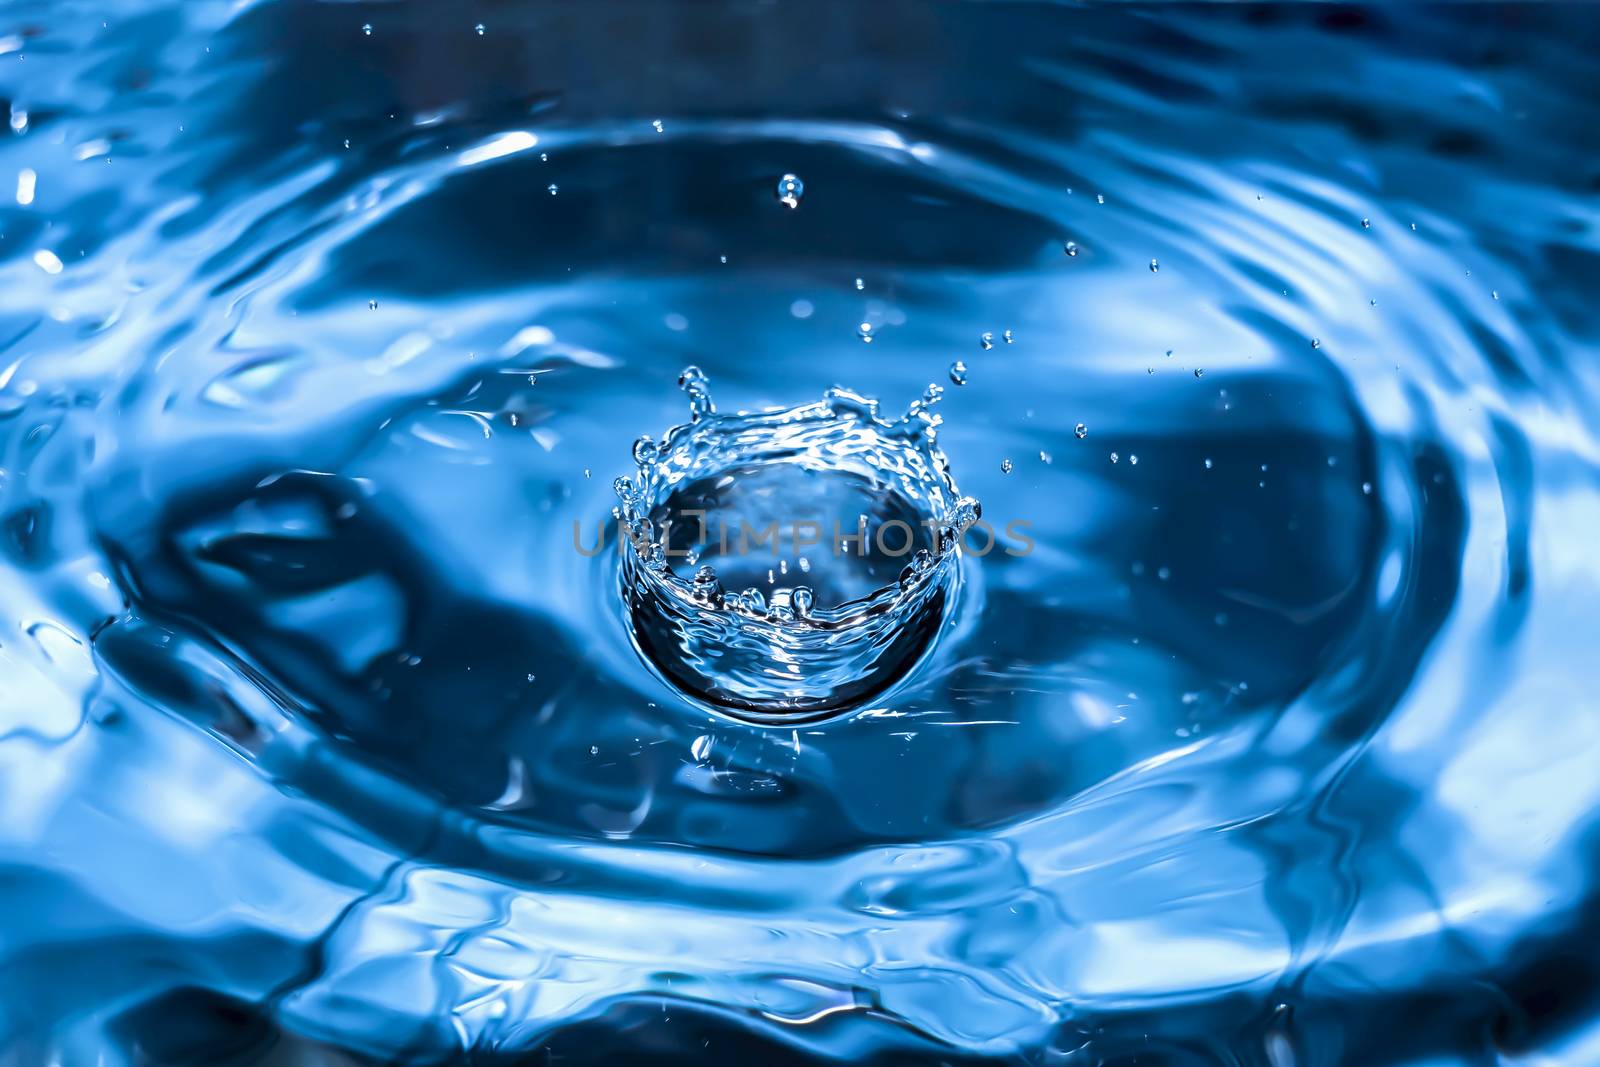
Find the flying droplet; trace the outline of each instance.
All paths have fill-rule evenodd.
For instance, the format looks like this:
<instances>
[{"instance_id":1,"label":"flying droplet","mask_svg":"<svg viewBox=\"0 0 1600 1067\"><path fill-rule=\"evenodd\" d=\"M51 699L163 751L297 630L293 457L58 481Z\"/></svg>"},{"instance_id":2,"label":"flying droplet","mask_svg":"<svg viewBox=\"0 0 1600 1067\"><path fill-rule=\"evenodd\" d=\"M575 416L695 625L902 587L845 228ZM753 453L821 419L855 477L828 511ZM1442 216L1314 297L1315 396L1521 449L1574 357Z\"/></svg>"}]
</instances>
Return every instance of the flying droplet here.
<instances>
[{"instance_id":1,"label":"flying droplet","mask_svg":"<svg viewBox=\"0 0 1600 1067\"><path fill-rule=\"evenodd\" d=\"M1501 298L1497 290L1492 290L1491 293L1493 299L1497 301Z\"/></svg>"},{"instance_id":2,"label":"flying droplet","mask_svg":"<svg viewBox=\"0 0 1600 1067\"><path fill-rule=\"evenodd\" d=\"M557 195L558 191L558 187L556 183L552 183L547 187L550 195L553 196Z\"/></svg>"},{"instance_id":3,"label":"flying droplet","mask_svg":"<svg viewBox=\"0 0 1600 1067\"><path fill-rule=\"evenodd\" d=\"M1064 247L1065 254L1070 257L1074 257L1078 255L1078 245L1073 241L1067 241Z\"/></svg>"},{"instance_id":4,"label":"flying droplet","mask_svg":"<svg viewBox=\"0 0 1600 1067\"><path fill-rule=\"evenodd\" d=\"M1003 474L1008 474L1012 472L1013 468L1013 463L1008 457L1001 462L1000 469Z\"/></svg>"},{"instance_id":5,"label":"flying droplet","mask_svg":"<svg viewBox=\"0 0 1600 1067\"><path fill-rule=\"evenodd\" d=\"M1080 422L1076 424L1074 431L1076 437L1080 440L1086 438L1088 431L1087 427L1084 423Z\"/></svg>"},{"instance_id":6,"label":"flying droplet","mask_svg":"<svg viewBox=\"0 0 1600 1067\"><path fill-rule=\"evenodd\" d=\"M362 31L364 35L371 36L373 32L372 24L368 23L362 26Z\"/></svg>"},{"instance_id":7,"label":"flying droplet","mask_svg":"<svg viewBox=\"0 0 1600 1067\"><path fill-rule=\"evenodd\" d=\"M1364 229L1370 229L1371 224L1370 219L1365 217L1361 219L1361 224Z\"/></svg>"},{"instance_id":8,"label":"flying droplet","mask_svg":"<svg viewBox=\"0 0 1600 1067\"><path fill-rule=\"evenodd\" d=\"M797 208L804 191L804 184L799 177L791 173L782 175L777 184L776 195L779 201L791 209Z\"/></svg>"},{"instance_id":9,"label":"flying droplet","mask_svg":"<svg viewBox=\"0 0 1600 1067\"><path fill-rule=\"evenodd\" d=\"M1214 465L1212 458L1208 458L1204 459L1204 468L1208 470L1212 470Z\"/></svg>"},{"instance_id":10,"label":"flying droplet","mask_svg":"<svg viewBox=\"0 0 1600 1067\"><path fill-rule=\"evenodd\" d=\"M1005 343L1010 344L1014 343L1015 338L1011 329L1003 330L1002 337Z\"/></svg>"},{"instance_id":11,"label":"flying droplet","mask_svg":"<svg viewBox=\"0 0 1600 1067\"><path fill-rule=\"evenodd\" d=\"M857 291L864 291L864 278L858 277L854 279L854 284Z\"/></svg>"},{"instance_id":12,"label":"flying droplet","mask_svg":"<svg viewBox=\"0 0 1600 1067\"><path fill-rule=\"evenodd\" d=\"M1314 349L1319 349L1321 344L1320 339L1313 338L1311 342L1311 347Z\"/></svg>"},{"instance_id":13,"label":"flying droplet","mask_svg":"<svg viewBox=\"0 0 1600 1067\"><path fill-rule=\"evenodd\" d=\"M1195 368L1193 373L1195 378L1199 379L1203 377L1204 372L1202 368Z\"/></svg>"},{"instance_id":14,"label":"flying droplet","mask_svg":"<svg viewBox=\"0 0 1600 1067\"><path fill-rule=\"evenodd\" d=\"M710 754L713 743L713 737L708 734L698 736L691 745L691 754L696 762L704 762Z\"/></svg>"},{"instance_id":15,"label":"flying droplet","mask_svg":"<svg viewBox=\"0 0 1600 1067\"><path fill-rule=\"evenodd\" d=\"M378 302L374 299L368 301L369 310L376 310L378 307Z\"/></svg>"},{"instance_id":16,"label":"flying droplet","mask_svg":"<svg viewBox=\"0 0 1600 1067\"><path fill-rule=\"evenodd\" d=\"M982 349L987 351L993 348L993 332L984 332L980 337L980 344Z\"/></svg>"},{"instance_id":17,"label":"flying droplet","mask_svg":"<svg viewBox=\"0 0 1600 1067\"><path fill-rule=\"evenodd\" d=\"M486 33L486 26L482 23L478 23L475 27L475 31L477 35L482 36Z\"/></svg>"},{"instance_id":18,"label":"flying droplet","mask_svg":"<svg viewBox=\"0 0 1600 1067\"><path fill-rule=\"evenodd\" d=\"M662 120L658 119L652 121L652 126L655 132L659 134L664 132L664 126Z\"/></svg>"},{"instance_id":19,"label":"flying droplet","mask_svg":"<svg viewBox=\"0 0 1600 1067\"><path fill-rule=\"evenodd\" d=\"M1150 260L1149 268L1152 273L1159 273L1159 261L1154 258Z\"/></svg>"},{"instance_id":20,"label":"flying droplet","mask_svg":"<svg viewBox=\"0 0 1600 1067\"><path fill-rule=\"evenodd\" d=\"M1120 458L1118 452L1111 452L1109 458L1110 458L1110 462L1114 464L1118 463Z\"/></svg>"},{"instance_id":21,"label":"flying droplet","mask_svg":"<svg viewBox=\"0 0 1600 1067\"><path fill-rule=\"evenodd\" d=\"M871 323L867 322L861 322L858 327L858 335L864 343L872 343L873 339L873 327Z\"/></svg>"},{"instance_id":22,"label":"flying droplet","mask_svg":"<svg viewBox=\"0 0 1600 1067\"><path fill-rule=\"evenodd\" d=\"M968 369L966 365L963 361L958 360L951 363L949 370L949 377L952 383L959 386L965 385L967 381Z\"/></svg>"},{"instance_id":23,"label":"flying droplet","mask_svg":"<svg viewBox=\"0 0 1600 1067\"><path fill-rule=\"evenodd\" d=\"M1366 495L1370 495L1372 491L1372 484L1369 482L1362 482L1362 492Z\"/></svg>"},{"instance_id":24,"label":"flying droplet","mask_svg":"<svg viewBox=\"0 0 1600 1067\"><path fill-rule=\"evenodd\" d=\"M1097 194L1096 198L1097 204L1103 205L1105 202L1105 197L1101 194Z\"/></svg>"}]
</instances>

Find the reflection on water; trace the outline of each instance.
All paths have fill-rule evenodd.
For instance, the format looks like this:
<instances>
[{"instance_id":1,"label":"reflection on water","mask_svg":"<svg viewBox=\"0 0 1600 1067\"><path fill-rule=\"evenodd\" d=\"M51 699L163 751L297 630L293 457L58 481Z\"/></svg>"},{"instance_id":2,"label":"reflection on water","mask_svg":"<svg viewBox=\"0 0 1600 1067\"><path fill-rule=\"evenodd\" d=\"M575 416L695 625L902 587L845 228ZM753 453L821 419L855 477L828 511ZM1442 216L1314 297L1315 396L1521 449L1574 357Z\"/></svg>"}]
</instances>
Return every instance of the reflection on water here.
<instances>
[{"instance_id":1,"label":"reflection on water","mask_svg":"<svg viewBox=\"0 0 1600 1067\"><path fill-rule=\"evenodd\" d=\"M1269 1064L1596 1063L1592 845L1600 723L1589 662L1600 588L1591 535L1600 520L1597 16L1584 6L1075 8L1049 4L335 4L18 2L0 16L0 463L0 1062L86 1064L616 1061ZM630 546L576 552L572 531L609 523L635 437L684 421L676 378L702 366L725 413L796 405L834 386L895 401L947 381L937 447L993 525L1026 520L1032 551L950 557L949 596L886 678L797 721L755 726L645 652L618 583ZM815 580L838 608L883 576L839 569ZM854 489L831 485L818 506L859 510Z\"/></svg>"}]
</instances>

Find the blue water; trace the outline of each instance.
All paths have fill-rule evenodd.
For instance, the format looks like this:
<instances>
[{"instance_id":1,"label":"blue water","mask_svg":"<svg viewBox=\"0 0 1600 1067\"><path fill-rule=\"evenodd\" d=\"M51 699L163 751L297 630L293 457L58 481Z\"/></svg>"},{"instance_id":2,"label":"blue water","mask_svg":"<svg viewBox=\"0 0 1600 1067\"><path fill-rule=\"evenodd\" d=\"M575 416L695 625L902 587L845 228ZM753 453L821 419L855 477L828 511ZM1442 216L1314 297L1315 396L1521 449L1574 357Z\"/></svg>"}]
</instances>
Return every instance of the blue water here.
<instances>
[{"instance_id":1,"label":"blue water","mask_svg":"<svg viewBox=\"0 0 1600 1067\"><path fill-rule=\"evenodd\" d=\"M0 384L0 1064L731 1063L1586 1065L1600 1064L1600 875L1596 875L1600 483L1600 14L1586 5L1082 7L1041 3L372 3L8 0L0 14ZM722 699L691 645L641 647L619 544L583 554L635 467L634 442L689 417L678 374L701 366L723 414L811 404L836 384L894 411L941 383L937 449L995 528L1026 522L1032 551L949 556L948 591L917 644L871 684ZM817 578L817 594L899 580L871 570Z\"/></svg>"}]
</instances>

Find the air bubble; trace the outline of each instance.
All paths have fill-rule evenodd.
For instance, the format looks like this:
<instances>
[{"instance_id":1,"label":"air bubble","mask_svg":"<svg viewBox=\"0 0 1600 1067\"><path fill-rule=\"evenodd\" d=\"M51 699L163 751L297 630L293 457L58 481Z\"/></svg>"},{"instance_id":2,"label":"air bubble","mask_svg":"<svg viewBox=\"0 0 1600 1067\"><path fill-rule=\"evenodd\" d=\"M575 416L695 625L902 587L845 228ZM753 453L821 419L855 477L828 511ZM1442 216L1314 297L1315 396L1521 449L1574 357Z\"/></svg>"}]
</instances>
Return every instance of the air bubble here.
<instances>
[{"instance_id":1,"label":"air bubble","mask_svg":"<svg viewBox=\"0 0 1600 1067\"><path fill-rule=\"evenodd\" d=\"M797 208L804 193L804 183L799 177L791 173L786 173L779 179L776 189L776 195L779 202L792 209Z\"/></svg>"}]
</instances>

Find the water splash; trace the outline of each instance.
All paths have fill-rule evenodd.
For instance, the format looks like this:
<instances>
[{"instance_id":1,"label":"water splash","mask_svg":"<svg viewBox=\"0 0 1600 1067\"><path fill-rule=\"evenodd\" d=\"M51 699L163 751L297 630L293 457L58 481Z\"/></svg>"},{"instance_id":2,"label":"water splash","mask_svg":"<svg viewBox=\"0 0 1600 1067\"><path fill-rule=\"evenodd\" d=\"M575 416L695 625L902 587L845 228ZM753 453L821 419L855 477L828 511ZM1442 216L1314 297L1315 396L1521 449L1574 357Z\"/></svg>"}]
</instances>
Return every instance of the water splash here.
<instances>
[{"instance_id":1,"label":"water splash","mask_svg":"<svg viewBox=\"0 0 1600 1067\"><path fill-rule=\"evenodd\" d=\"M786 726L832 715L883 695L929 653L960 593L961 539L982 514L977 501L961 496L936 445L938 388L933 386L897 420L882 419L876 401L836 386L818 403L752 413L717 415L704 372L691 365L678 378L690 401L691 420L669 429L658 443L642 436L633 448L637 475L614 483L626 536L620 541L620 590L633 643L650 664L687 696L747 722Z\"/></svg>"}]
</instances>

